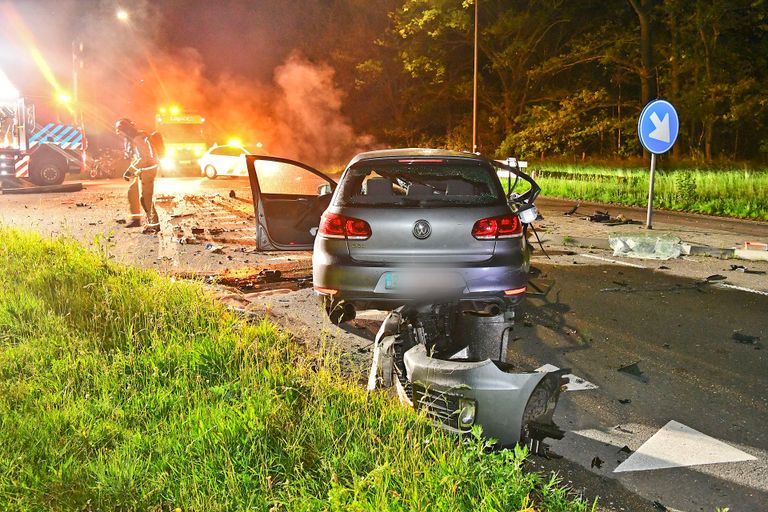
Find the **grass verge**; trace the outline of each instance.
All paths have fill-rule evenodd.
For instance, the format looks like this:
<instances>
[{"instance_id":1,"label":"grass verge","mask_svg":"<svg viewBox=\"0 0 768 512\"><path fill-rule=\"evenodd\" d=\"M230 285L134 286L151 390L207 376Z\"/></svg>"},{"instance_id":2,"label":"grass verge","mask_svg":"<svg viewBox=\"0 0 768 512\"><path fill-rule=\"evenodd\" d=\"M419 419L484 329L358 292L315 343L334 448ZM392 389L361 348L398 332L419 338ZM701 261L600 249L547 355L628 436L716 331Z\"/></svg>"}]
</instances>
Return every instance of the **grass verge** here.
<instances>
[{"instance_id":1,"label":"grass verge","mask_svg":"<svg viewBox=\"0 0 768 512\"><path fill-rule=\"evenodd\" d=\"M654 188L654 205L659 208L697 213L768 221L768 171L693 169L659 169L657 173ZM544 196L635 206L645 206L647 202L650 170L641 168L617 168L589 165L570 165L537 163L528 170L536 170L536 180L542 188Z\"/></svg>"},{"instance_id":2,"label":"grass verge","mask_svg":"<svg viewBox=\"0 0 768 512\"><path fill-rule=\"evenodd\" d=\"M332 356L308 353L269 323L249 324L228 313L197 284L174 282L149 271L115 265L103 254L86 251L76 243L0 228L0 510L208 510L516 510L583 511L591 507L568 494L555 479L522 472L523 450L489 453L479 437L460 443L382 393L369 394L339 374Z\"/></svg>"}]
</instances>

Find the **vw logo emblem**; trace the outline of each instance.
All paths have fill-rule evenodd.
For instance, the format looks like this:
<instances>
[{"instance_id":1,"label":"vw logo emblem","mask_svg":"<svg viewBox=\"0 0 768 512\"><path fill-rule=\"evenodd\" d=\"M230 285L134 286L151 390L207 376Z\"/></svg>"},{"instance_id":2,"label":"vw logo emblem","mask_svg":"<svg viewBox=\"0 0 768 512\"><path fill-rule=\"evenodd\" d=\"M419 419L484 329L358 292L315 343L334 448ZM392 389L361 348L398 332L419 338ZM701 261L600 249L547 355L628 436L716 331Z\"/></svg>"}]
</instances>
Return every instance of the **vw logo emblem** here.
<instances>
[{"instance_id":1,"label":"vw logo emblem","mask_svg":"<svg viewBox=\"0 0 768 512\"><path fill-rule=\"evenodd\" d=\"M431 234L431 227L428 221L422 219L415 222L412 232L415 238L422 240L428 238Z\"/></svg>"}]
</instances>

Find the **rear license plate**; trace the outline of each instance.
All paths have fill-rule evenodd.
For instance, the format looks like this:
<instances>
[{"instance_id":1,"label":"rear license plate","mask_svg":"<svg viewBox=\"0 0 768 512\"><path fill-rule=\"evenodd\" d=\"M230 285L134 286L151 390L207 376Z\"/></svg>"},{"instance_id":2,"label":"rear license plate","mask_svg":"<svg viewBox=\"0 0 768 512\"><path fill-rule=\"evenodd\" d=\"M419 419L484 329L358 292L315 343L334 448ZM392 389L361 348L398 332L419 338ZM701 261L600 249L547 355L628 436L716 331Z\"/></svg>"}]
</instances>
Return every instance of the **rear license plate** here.
<instances>
[{"instance_id":1,"label":"rear license plate","mask_svg":"<svg viewBox=\"0 0 768 512\"><path fill-rule=\"evenodd\" d=\"M406 290L410 291L427 290L463 289L466 285L460 274L453 272L434 273L390 272L386 272L384 276L384 286L386 290Z\"/></svg>"}]
</instances>

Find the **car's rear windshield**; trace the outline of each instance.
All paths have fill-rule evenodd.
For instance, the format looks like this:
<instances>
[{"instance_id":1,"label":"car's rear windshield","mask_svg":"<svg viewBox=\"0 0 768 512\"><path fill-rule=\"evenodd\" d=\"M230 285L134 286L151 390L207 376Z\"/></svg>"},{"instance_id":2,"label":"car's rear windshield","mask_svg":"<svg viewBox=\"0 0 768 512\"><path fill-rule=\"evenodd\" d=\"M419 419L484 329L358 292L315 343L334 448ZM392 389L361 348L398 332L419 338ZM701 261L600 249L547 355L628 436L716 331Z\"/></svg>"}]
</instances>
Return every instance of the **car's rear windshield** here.
<instances>
[{"instance_id":1,"label":"car's rear windshield","mask_svg":"<svg viewBox=\"0 0 768 512\"><path fill-rule=\"evenodd\" d=\"M490 166L482 162L466 160L435 160L429 162L416 160L404 162L400 161L366 162L354 166L347 171L342 179L336 202L336 206L478 206L504 204L505 198L498 178Z\"/></svg>"}]
</instances>

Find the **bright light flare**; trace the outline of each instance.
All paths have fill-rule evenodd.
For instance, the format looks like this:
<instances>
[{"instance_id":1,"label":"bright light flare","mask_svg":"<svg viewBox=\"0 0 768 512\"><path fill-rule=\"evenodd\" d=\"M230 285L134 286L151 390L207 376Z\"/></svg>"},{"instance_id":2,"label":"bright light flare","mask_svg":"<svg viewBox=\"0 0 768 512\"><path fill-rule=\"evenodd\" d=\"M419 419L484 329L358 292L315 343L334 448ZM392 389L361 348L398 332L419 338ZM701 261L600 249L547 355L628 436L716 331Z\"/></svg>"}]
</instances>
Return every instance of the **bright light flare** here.
<instances>
[{"instance_id":1,"label":"bright light flare","mask_svg":"<svg viewBox=\"0 0 768 512\"><path fill-rule=\"evenodd\" d=\"M16 101L19 97L19 92L10 81L3 71L0 69L0 101L7 102L11 102Z\"/></svg>"},{"instance_id":2,"label":"bright light flare","mask_svg":"<svg viewBox=\"0 0 768 512\"><path fill-rule=\"evenodd\" d=\"M172 105L169 110L171 115L177 115L179 114L181 110L179 106L175 105Z\"/></svg>"},{"instance_id":3,"label":"bright light flare","mask_svg":"<svg viewBox=\"0 0 768 512\"><path fill-rule=\"evenodd\" d=\"M43 76L53 89L56 97L64 91L47 62L38 48L33 35L19 14L10 3L2 3L0 6L0 12L9 20L14 31L17 36L24 45ZM75 112L71 105L66 105L66 109L72 114Z\"/></svg>"},{"instance_id":4,"label":"bright light flare","mask_svg":"<svg viewBox=\"0 0 768 512\"><path fill-rule=\"evenodd\" d=\"M116 11L116 19L122 22L126 22L130 21L130 17L129 13L125 9L121 8Z\"/></svg>"},{"instance_id":5,"label":"bright light flare","mask_svg":"<svg viewBox=\"0 0 768 512\"><path fill-rule=\"evenodd\" d=\"M243 144L242 143L241 139L237 138L231 138L227 141L227 145L232 146L240 146Z\"/></svg>"},{"instance_id":6,"label":"bright light flare","mask_svg":"<svg viewBox=\"0 0 768 512\"><path fill-rule=\"evenodd\" d=\"M63 105L70 105L73 99L72 96L68 93L64 91L61 91L57 94L56 99L59 103Z\"/></svg>"},{"instance_id":7,"label":"bright light flare","mask_svg":"<svg viewBox=\"0 0 768 512\"><path fill-rule=\"evenodd\" d=\"M171 157L160 158L160 167L165 170L171 170L175 169L176 165L176 164L175 160Z\"/></svg>"}]
</instances>

